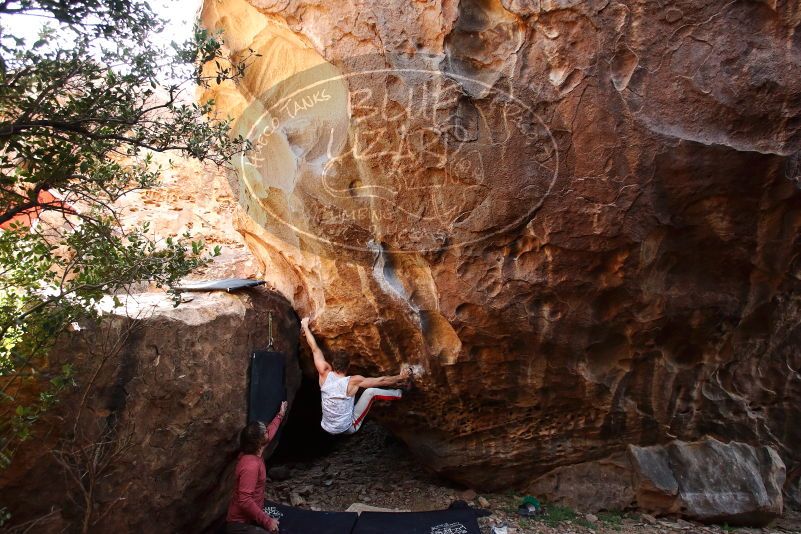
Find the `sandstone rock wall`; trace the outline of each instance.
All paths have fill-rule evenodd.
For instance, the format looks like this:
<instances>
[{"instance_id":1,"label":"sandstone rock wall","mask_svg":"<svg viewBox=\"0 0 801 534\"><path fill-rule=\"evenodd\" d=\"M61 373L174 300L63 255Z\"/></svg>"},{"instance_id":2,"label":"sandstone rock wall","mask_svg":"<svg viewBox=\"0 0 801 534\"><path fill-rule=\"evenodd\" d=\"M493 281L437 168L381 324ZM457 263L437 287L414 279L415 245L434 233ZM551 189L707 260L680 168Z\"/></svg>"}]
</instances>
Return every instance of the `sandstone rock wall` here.
<instances>
[{"instance_id":1,"label":"sandstone rock wall","mask_svg":"<svg viewBox=\"0 0 801 534\"><path fill-rule=\"evenodd\" d=\"M35 521L27 526L38 532L80 532L88 516L88 532L200 532L223 512L230 496L239 432L246 421L247 372L251 350L268 345L268 314L273 316L275 349L286 352L290 403L301 380L297 360L298 320L285 299L267 290L234 294L193 294L177 308L161 293L138 294L126 301L125 315L111 315L102 322L69 335L50 356L53 370L65 363L73 364L78 388L70 389L58 405L34 426L34 436L18 452L11 467L0 475L0 500L12 514L13 525ZM92 503L92 511L87 515L87 503Z\"/></svg>"},{"instance_id":2,"label":"sandstone rock wall","mask_svg":"<svg viewBox=\"0 0 801 534\"><path fill-rule=\"evenodd\" d=\"M348 348L362 372L394 372L403 361L422 365L427 373L417 393L395 407L384 421L428 465L449 477L480 488L522 486L554 468L615 456L629 444L648 445L709 436L774 446L797 479L801 382L801 297L799 271L801 195L798 189L801 95L801 12L794 2L676 2L516 0L445 0L438 2L322 2L314 0L206 0L201 18L206 27L223 31L231 52L238 57L259 53L241 84L226 83L204 94L235 120L235 132L253 138L255 151L239 161L230 179L245 213L237 222L267 277L302 313L316 315L312 326L330 348Z\"/></svg>"}]
</instances>

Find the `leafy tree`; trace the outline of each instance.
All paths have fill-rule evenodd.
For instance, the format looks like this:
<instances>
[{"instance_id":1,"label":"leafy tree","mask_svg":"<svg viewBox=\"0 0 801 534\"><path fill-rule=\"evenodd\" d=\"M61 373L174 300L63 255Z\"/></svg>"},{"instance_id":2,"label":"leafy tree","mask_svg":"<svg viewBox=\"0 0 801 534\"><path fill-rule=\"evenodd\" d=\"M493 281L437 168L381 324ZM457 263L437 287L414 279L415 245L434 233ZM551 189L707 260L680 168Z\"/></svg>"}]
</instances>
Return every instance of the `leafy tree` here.
<instances>
[{"instance_id":1,"label":"leafy tree","mask_svg":"<svg viewBox=\"0 0 801 534\"><path fill-rule=\"evenodd\" d=\"M168 47L156 45L153 38L164 26L145 0L0 0L0 224L4 228L0 237L0 469L8 465L16 447L29 436L32 423L55 401L58 391L71 383L71 368L45 372L43 358L58 335L73 322L97 315L96 305L103 296L119 294L136 282L149 281L168 287L209 258L202 244L187 235L157 240L147 222L134 229L122 227L115 211L115 201L127 193L156 186L161 170L153 164L152 152L173 152L222 165L248 145L243 139L229 139L229 123L212 116L212 102L197 105L190 92L199 85L240 77L249 57L234 62L224 61L219 39L196 27L189 42ZM35 41L16 30L30 19L45 22ZM23 398L33 388L39 397ZM212 73L201 65L217 65Z\"/></svg>"}]
</instances>

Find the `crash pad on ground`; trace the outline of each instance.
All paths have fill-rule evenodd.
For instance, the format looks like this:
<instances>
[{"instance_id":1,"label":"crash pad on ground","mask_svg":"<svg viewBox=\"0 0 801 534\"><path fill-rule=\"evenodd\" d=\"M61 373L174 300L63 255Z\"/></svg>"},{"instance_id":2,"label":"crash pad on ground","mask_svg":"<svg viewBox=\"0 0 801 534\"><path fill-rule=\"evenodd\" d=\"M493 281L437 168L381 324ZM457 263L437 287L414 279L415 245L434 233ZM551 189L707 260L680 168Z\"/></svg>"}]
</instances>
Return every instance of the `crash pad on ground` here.
<instances>
[{"instance_id":1,"label":"crash pad on ground","mask_svg":"<svg viewBox=\"0 0 801 534\"><path fill-rule=\"evenodd\" d=\"M351 534L359 515L351 512L335 512L313 511L267 502L265 506L265 513L279 520L280 534Z\"/></svg>"},{"instance_id":2,"label":"crash pad on ground","mask_svg":"<svg viewBox=\"0 0 801 534\"><path fill-rule=\"evenodd\" d=\"M419 512L363 512L359 514L348 512L328 512L307 510L270 502L265 502L265 513L279 520L280 534L467 534L481 534L476 518L490 514L484 510L471 508L462 502L456 502L449 509Z\"/></svg>"},{"instance_id":3,"label":"crash pad on ground","mask_svg":"<svg viewBox=\"0 0 801 534\"><path fill-rule=\"evenodd\" d=\"M400 513L386 512L363 512L351 534L481 534L476 518L476 514L471 509L449 509L433 511Z\"/></svg>"}]
</instances>

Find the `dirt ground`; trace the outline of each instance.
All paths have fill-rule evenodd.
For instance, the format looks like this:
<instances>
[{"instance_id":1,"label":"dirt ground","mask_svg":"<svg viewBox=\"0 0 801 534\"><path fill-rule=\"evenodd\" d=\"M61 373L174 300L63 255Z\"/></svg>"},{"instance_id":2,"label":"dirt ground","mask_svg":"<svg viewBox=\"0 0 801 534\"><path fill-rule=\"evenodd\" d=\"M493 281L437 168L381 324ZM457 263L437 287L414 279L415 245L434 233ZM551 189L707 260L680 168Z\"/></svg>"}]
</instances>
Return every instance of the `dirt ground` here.
<instances>
[{"instance_id":1,"label":"dirt ground","mask_svg":"<svg viewBox=\"0 0 801 534\"><path fill-rule=\"evenodd\" d=\"M273 500L316 510L344 510L355 503L391 509L417 511L446 508L455 500L466 500L472 505L490 510L493 515L479 520L483 534L491 534L493 526L507 525L507 534L534 533L550 534L613 533L712 533L735 532L743 534L777 532L801 532L801 514L792 511L768 528L757 529L698 524L674 518L656 518L635 513L586 514L563 507L550 507L545 517L534 519L520 518L515 511L523 496L512 493L490 493L478 494L468 489L455 487L425 469L395 440L377 425L368 422L357 435L339 439L327 455L313 459L297 460L286 459L279 463L268 461L267 498Z\"/></svg>"}]
</instances>

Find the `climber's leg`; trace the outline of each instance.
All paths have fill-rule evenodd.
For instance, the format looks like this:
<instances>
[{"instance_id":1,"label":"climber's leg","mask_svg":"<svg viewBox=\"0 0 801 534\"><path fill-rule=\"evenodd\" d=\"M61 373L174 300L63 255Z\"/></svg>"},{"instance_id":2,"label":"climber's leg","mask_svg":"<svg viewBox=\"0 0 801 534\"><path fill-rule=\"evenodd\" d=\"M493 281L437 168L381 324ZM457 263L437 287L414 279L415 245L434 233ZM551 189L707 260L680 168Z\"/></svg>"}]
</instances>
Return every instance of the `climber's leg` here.
<instances>
[{"instance_id":1,"label":"climber's leg","mask_svg":"<svg viewBox=\"0 0 801 534\"><path fill-rule=\"evenodd\" d=\"M391 389L369 388L364 391L354 407L354 412L353 416L354 422L352 428L346 433L351 434L359 430L374 400L386 400L390 401L399 400L402 396L402 391L398 389Z\"/></svg>"}]
</instances>

